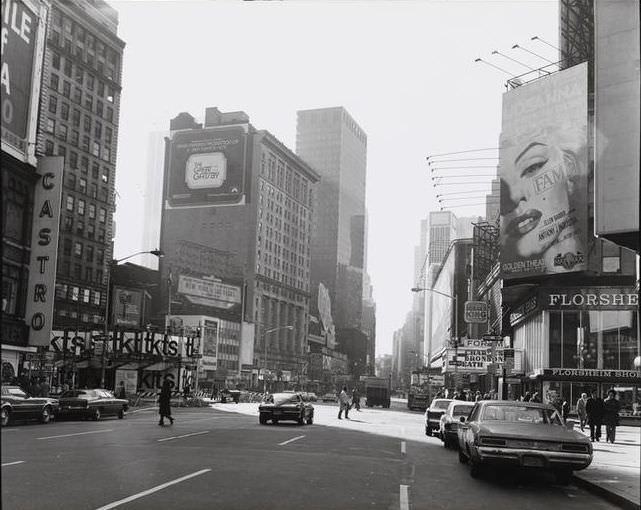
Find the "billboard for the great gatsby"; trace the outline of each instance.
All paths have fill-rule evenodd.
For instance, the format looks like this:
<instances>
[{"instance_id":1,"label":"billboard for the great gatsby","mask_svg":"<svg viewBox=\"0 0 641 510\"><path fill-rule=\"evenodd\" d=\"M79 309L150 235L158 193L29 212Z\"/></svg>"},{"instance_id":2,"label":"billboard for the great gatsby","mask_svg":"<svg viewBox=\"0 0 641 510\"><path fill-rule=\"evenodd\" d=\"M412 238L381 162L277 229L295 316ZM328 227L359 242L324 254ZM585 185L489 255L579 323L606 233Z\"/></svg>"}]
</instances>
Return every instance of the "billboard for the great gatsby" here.
<instances>
[{"instance_id":1,"label":"billboard for the great gatsby","mask_svg":"<svg viewBox=\"0 0 641 510\"><path fill-rule=\"evenodd\" d=\"M580 64L504 93L502 129L499 153L501 186L500 215L500 257L502 278L509 279L585 270L587 266L586 254L588 197L587 192L587 64Z\"/></svg>"}]
</instances>

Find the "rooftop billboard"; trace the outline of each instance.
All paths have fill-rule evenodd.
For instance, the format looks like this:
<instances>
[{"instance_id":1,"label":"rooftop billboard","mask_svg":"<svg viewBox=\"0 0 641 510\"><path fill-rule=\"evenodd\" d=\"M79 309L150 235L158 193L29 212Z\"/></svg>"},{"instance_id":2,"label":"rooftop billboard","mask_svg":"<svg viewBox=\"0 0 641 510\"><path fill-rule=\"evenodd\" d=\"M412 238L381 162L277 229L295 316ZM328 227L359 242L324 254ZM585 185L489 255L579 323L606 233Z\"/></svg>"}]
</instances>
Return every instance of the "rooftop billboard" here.
<instances>
[{"instance_id":1,"label":"rooftop billboard","mask_svg":"<svg viewBox=\"0 0 641 510\"><path fill-rule=\"evenodd\" d=\"M501 273L504 280L585 270L587 266L586 254L588 197L587 188L587 64L583 63L506 92L503 97L502 131L499 150L501 190L500 195L500 251Z\"/></svg>"}]
</instances>

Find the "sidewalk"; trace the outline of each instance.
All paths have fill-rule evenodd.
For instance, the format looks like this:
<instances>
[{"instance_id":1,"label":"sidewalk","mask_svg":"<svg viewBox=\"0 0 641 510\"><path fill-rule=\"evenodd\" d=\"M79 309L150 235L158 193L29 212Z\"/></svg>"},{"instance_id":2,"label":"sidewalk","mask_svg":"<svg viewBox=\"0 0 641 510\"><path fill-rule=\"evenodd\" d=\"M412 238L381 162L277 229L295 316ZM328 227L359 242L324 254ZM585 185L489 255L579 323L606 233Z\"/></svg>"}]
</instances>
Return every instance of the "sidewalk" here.
<instances>
[{"instance_id":1,"label":"sidewalk","mask_svg":"<svg viewBox=\"0 0 641 510\"><path fill-rule=\"evenodd\" d=\"M593 443L594 455L592 464L584 470L575 472L574 477L577 484L626 509L640 509L640 483L641 470L640 466L641 444L641 428L625 426L617 427L616 435L617 441L613 444L605 442L605 428L600 442ZM587 436L590 432L586 427Z\"/></svg>"}]
</instances>

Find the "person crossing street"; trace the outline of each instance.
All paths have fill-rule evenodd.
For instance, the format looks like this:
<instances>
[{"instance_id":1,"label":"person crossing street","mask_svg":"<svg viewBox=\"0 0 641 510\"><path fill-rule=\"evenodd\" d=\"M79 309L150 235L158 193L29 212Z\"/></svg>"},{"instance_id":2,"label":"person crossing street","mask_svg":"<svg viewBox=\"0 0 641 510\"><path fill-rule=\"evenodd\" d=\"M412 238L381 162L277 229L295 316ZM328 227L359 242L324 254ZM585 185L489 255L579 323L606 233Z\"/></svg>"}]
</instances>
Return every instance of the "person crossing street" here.
<instances>
[{"instance_id":1,"label":"person crossing street","mask_svg":"<svg viewBox=\"0 0 641 510\"><path fill-rule=\"evenodd\" d=\"M343 386L342 390L339 395L339 408L338 419L342 419L342 414L344 410L345 413L345 418L349 420L348 414L350 407L350 400L349 396L347 392L347 387Z\"/></svg>"}]
</instances>

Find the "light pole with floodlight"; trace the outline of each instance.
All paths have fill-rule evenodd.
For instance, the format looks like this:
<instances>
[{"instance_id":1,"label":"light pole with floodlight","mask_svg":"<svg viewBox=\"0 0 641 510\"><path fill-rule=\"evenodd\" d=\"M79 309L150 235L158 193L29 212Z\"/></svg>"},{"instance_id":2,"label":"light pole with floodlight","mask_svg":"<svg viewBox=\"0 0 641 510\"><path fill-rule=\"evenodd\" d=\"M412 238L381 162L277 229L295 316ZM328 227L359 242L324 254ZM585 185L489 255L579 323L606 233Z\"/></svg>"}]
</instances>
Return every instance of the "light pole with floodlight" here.
<instances>
[{"instance_id":1,"label":"light pole with floodlight","mask_svg":"<svg viewBox=\"0 0 641 510\"><path fill-rule=\"evenodd\" d=\"M426 291L438 294L453 300L454 304L455 334L455 346L456 350L455 361L455 380L456 377L458 362L458 299L457 295L452 296L443 292L431 288L415 287L410 290L416 292ZM432 307L433 301L430 295L429 306L429 329L427 361L428 383L427 395L428 405L429 406L431 402L431 374L432 338Z\"/></svg>"},{"instance_id":2,"label":"light pole with floodlight","mask_svg":"<svg viewBox=\"0 0 641 510\"><path fill-rule=\"evenodd\" d=\"M110 325L111 321L110 298L111 294L110 290L111 284L111 274L114 267L120 263L135 256L143 254L151 254L161 258L165 255L160 249L154 249L156 250L142 251L138 252L119 259L114 259L109 262L106 280L106 303L104 323L103 346L101 360L101 376L100 387L105 388L106 356L106 343L109 338Z\"/></svg>"},{"instance_id":3,"label":"light pole with floodlight","mask_svg":"<svg viewBox=\"0 0 641 510\"><path fill-rule=\"evenodd\" d=\"M277 331L286 329L291 331L295 327L289 324L288 326L284 326L273 328L263 331L264 355L264 369L263 380L264 382L263 393L267 393L267 334Z\"/></svg>"}]
</instances>

